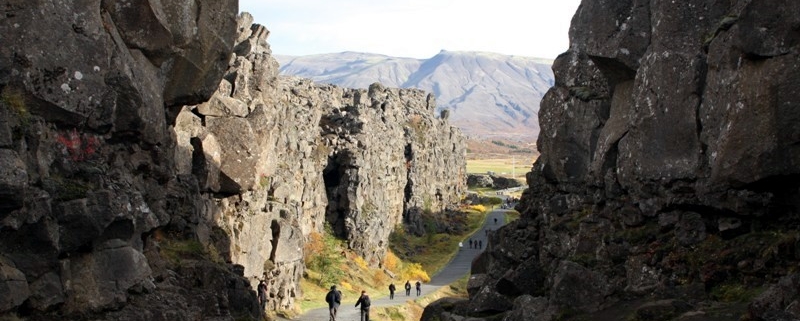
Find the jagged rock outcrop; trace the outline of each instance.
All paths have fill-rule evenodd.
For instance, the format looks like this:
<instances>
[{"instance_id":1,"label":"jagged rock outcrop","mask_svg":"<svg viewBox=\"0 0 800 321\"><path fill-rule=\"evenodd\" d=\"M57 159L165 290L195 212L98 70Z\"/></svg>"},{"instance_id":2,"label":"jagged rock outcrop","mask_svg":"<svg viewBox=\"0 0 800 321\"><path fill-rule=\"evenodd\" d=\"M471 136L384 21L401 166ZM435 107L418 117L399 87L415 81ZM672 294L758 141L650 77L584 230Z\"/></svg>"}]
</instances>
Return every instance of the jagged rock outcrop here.
<instances>
[{"instance_id":1,"label":"jagged rock outcrop","mask_svg":"<svg viewBox=\"0 0 800 321\"><path fill-rule=\"evenodd\" d=\"M230 66L216 94L206 103L184 108L178 116L176 131L179 146L177 162L182 174L195 176L200 183L200 191L210 199L207 206L213 227L230 236L230 246L215 244L230 254L231 261L244 267L245 274L255 283L262 276L269 278L272 309L288 309L299 294L298 281L304 269L301 250L310 232L322 233L326 224L370 264L380 265L387 249L389 234L402 222L404 213L419 208L439 210L457 202L464 191L465 143L459 131L434 115L435 103L431 95L418 90L391 89L375 84L367 90L348 89L330 85L319 85L305 79L277 76L278 69L266 41L268 31L262 26L253 24L250 15L243 14L239 21L240 36ZM213 235L207 235L203 242L215 242Z\"/></svg>"},{"instance_id":2,"label":"jagged rock outcrop","mask_svg":"<svg viewBox=\"0 0 800 321\"><path fill-rule=\"evenodd\" d=\"M540 112L542 130L538 144L541 154L528 178L529 189L518 208L523 218L491 235L488 250L474 263L469 302L445 303L445 312L483 317L501 315L508 321L525 314L527 320L579 319L591 313L593 319L680 320L738 320L742 315L752 320L799 320L795 269L800 260L800 179L800 132L795 124L800 118L795 81L800 75L800 4L791 1L583 2L572 21L570 49L555 61L556 84L545 97ZM513 286L526 270L542 279L522 288ZM545 302L535 308L512 305L527 294ZM757 289L776 283L760 296Z\"/></svg>"},{"instance_id":3,"label":"jagged rock outcrop","mask_svg":"<svg viewBox=\"0 0 800 321\"><path fill-rule=\"evenodd\" d=\"M17 314L30 319L155 320L227 320L260 317L253 289L257 278L269 279L270 309L291 308L298 294L298 280L303 271L302 248L308 233L322 231L325 224L343 222L340 236L372 263L378 264L386 249L388 235L410 207L442 208L457 201L464 188L464 143L459 132L433 115L433 99L424 92L376 87L369 91L317 85L307 80L277 77L278 68L265 41L268 32L245 13L236 21L237 1L188 0L152 2L81 2L13 1L0 5L4 19L0 25L0 205L0 315Z\"/></svg>"},{"instance_id":4,"label":"jagged rock outcrop","mask_svg":"<svg viewBox=\"0 0 800 321\"><path fill-rule=\"evenodd\" d=\"M471 187L491 187L497 189L506 189L511 188L518 187L522 186L522 183L516 179L499 176L492 175L472 174L467 175L467 185Z\"/></svg>"}]
</instances>

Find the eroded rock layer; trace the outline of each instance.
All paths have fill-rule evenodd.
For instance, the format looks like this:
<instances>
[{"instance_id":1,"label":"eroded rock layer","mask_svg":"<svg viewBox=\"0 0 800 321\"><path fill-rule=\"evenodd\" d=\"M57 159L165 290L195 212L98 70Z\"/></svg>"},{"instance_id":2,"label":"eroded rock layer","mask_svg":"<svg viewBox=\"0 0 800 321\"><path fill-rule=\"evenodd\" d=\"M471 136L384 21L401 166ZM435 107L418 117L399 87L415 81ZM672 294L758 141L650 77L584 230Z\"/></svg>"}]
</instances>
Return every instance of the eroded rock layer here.
<instances>
[{"instance_id":1,"label":"eroded rock layer","mask_svg":"<svg viewBox=\"0 0 800 321\"><path fill-rule=\"evenodd\" d=\"M540 157L528 177L529 188L520 207L522 218L492 235L487 251L473 263L469 302L442 302L427 310L425 320L457 320L464 315L512 320L561 320L575 318L645 320L738 320L741 316L756 320L800 320L800 295L795 287L800 256L800 165L800 105L796 97L800 91L800 3L789 1L692 1L662 2L634 1L584 1L572 21L570 49L555 61L556 85L548 92L541 107Z\"/></svg>"}]
</instances>

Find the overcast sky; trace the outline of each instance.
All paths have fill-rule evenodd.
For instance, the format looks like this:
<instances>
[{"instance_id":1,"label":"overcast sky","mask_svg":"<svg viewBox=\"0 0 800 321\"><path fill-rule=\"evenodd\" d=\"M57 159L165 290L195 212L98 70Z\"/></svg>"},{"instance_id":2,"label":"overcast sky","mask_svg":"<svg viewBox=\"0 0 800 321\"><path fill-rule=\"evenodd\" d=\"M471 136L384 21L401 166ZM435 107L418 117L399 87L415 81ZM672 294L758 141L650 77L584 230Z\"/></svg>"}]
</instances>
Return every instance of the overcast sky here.
<instances>
[{"instance_id":1,"label":"overcast sky","mask_svg":"<svg viewBox=\"0 0 800 321\"><path fill-rule=\"evenodd\" d=\"M266 26L271 33L268 39L274 54L285 55L304 55L350 51L374 53L400 57L430 58L441 50L458 51L483 51L541 58L553 58L568 49L568 30L571 19L579 4L579 0L406 0L240 0L240 11L248 11L255 17L255 22Z\"/></svg>"}]
</instances>

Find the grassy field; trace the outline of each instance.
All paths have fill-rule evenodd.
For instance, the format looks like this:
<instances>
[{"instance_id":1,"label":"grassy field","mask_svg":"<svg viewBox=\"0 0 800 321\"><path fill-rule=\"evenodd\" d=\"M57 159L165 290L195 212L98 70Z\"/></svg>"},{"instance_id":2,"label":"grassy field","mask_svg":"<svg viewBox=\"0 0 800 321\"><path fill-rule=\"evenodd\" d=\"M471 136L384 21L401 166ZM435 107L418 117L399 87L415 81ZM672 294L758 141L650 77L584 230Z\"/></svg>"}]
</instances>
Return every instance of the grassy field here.
<instances>
[{"instance_id":1,"label":"grassy field","mask_svg":"<svg viewBox=\"0 0 800 321\"><path fill-rule=\"evenodd\" d=\"M525 174L530 171L533 162L528 160L509 158L498 158L494 159L481 159L467 160L467 173L474 174L485 174L490 171L495 173L495 175L523 180L525 179Z\"/></svg>"}]
</instances>

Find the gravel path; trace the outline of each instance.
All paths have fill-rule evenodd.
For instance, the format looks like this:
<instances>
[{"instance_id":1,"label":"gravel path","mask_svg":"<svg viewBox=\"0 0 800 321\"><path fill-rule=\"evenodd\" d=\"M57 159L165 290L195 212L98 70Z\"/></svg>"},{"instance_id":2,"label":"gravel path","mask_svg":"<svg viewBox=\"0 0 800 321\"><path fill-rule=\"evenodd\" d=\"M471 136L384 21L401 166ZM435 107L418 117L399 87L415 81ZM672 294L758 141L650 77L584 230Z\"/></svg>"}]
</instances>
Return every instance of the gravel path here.
<instances>
[{"instance_id":1,"label":"gravel path","mask_svg":"<svg viewBox=\"0 0 800 321\"><path fill-rule=\"evenodd\" d=\"M482 241L482 249L470 249L468 239L463 243L463 247L451 261L437 274L432 278L431 282L423 284L421 288L422 296L434 292L440 288L457 280L469 272L472 260L487 246L486 230L495 230L504 224L504 210L493 210L488 216L482 228L471 236L473 242ZM414 280L411 280L412 286L411 295L406 297L404 288L405 280L398 280L395 284L397 288L394 300L390 300L388 296L388 289L382 293L369 293L372 303L372 307L382 307L400 305L404 304L407 300L417 299L416 291L413 286ZM359 308L354 307L352 303L345 303L340 306L336 321L359 321L360 317ZM328 308L319 308L308 312L291 320L296 321L329 321ZM374 312L370 314L372 320L378 321ZM348 298L349 302L354 298Z\"/></svg>"}]
</instances>

